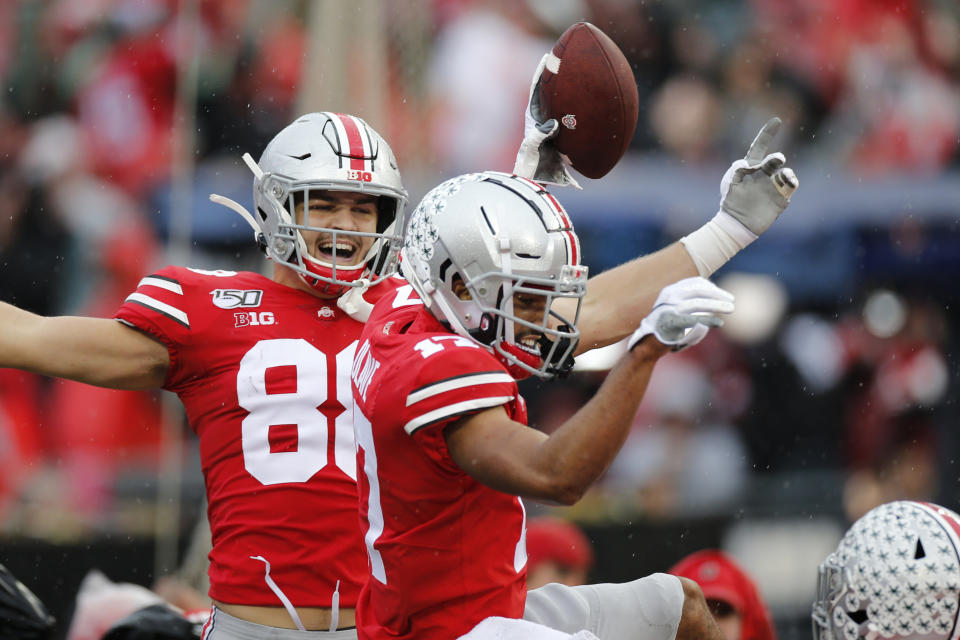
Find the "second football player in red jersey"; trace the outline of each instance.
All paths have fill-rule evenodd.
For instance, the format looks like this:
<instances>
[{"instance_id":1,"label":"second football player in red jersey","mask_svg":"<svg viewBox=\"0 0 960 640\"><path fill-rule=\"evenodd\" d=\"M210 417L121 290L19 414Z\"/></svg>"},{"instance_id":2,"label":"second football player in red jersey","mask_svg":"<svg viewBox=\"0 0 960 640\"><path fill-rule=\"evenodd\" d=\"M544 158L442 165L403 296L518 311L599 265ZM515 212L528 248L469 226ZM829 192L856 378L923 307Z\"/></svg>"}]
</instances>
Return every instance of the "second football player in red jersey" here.
<instances>
[{"instance_id":1,"label":"second football player in red jersey","mask_svg":"<svg viewBox=\"0 0 960 640\"><path fill-rule=\"evenodd\" d=\"M526 596L525 510L519 496L573 504L610 463L624 441L656 360L669 350L698 342L723 314L733 311L733 297L703 278L688 278L666 287L629 342L630 349L591 400L550 436L526 427L526 410L515 381L532 374L547 377L566 368L581 338L577 326L587 282L576 235L562 207L540 185L506 174L489 172L452 178L427 194L412 215L403 252L402 271L425 305L414 316L382 298L364 328L352 373L362 521L371 570L358 605L360 639L456 639L489 617L531 620L570 634L584 629L608 640L640 636L655 639L721 637L694 583L661 574L624 584L569 587L553 584Z\"/></svg>"},{"instance_id":2,"label":"second football player in red jersey","mask_svg":"<svg viewBox=\"0 0 960 640\"><path fill-rule=\"evenodd\" d=\"M254 172L254 214L227 199L216 198L242 214L255 228L257 240L275 264L272 279L254 273L166 267L144 278L115 315L117 320L73 317L41 318L7 305L0 307L4 327L0 363L107 387L137 389L161 387L178 393L198 438L206 486L213 547L210 556L210 593L216 607L204 633L211 640L263 634L264 626L329 631L326 637L355 637L353 611L367 563L356 519L356 478L349 373L359 332L370 304L383 294L408 285L394 277L406 198L395 158L387 143L359 118L333 113L305 114L273 138L257 164L245 157Z\"/></svg>"}]
</instances>

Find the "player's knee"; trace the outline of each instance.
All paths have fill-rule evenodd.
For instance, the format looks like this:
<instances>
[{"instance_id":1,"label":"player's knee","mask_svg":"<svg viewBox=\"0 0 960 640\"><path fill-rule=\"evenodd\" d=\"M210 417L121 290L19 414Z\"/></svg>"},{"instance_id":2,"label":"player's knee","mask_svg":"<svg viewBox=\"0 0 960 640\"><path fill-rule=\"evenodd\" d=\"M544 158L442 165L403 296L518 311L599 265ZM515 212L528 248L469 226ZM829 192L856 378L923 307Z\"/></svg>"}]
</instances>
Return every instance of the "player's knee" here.
<instances>
[{"instance_id":1,"label":"player's knee","mask_svg":"<svg viewBox=\"0 0 960 640\"><path fill-rule=\"evenodd\" d=\"M722 633L711 614L701 589L695 581L679 576L684 595L684 600L680 623L677 631L676 640L723 640Z\"/></svg>"}]
</instances>

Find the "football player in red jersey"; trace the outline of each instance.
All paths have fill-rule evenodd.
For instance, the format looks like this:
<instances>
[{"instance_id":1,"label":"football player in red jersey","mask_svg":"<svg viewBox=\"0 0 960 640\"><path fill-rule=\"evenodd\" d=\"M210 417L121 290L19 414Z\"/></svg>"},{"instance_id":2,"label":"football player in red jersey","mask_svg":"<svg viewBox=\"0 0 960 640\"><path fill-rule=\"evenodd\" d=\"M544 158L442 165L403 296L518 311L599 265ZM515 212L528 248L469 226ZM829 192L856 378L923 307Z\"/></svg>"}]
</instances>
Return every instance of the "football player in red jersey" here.
<instances>
[{"instance_id":1,"label":"football player in red jersey","mask_svg":"<svg viewBox=\"0 0 960 640\"><path fill-rule=\"evenodd\" d=\"M0 310L4 328L0 344L0 364L107 387L130 389L163 388L179 394L198 439L208 498L213 547L209 557L210 595L216 607L205 634L213 639L261 634L263 626L332 631L327 637L355 637L353 610L365 573L366 561L356 515L356 474L348 373L365 311L378 296L405 284L395 275L406 197L394 155L385 141L358 117L318 112L300 117L271 140L258 163L244 156L254 173L254 213L224 198L214 197L239 212L255 227L257 240L275 264L273 279L249 272L206 271L170 266L144 277L112 319L69 317L41 318L5 304Z\"/></svg>"},{"instance_id":2,"label":"football player in red jersey","mask_svg":"<svg viewBox=\"0 0 960 640\"><path fill-rule=\"evenodd\" d=\"M224 198L211 197L245 216L274 267L272 279L253 274L168 267L145 278L112 320L74 317L43 318L0 302L0 364L106 387L129 389L166 388L179 394L199 441L213 534L210 595L217 605L206 635L214 640L262 634L264 624L276 635L283 629L327 630L352 627L356 601L367 570L356 513L356 488L349 371L360 330L374 300L390 292L396 306L415 312L420 304L409 285L394 276L406 197L394 158L385 141L360 119L340 114L305 114L273 138L258 163L245 156L254 173L254 213ZM604 345L631 334L635 317L647 312L663 284L698 272L703 261L688 241L635 260L592 279L580 319L581 347ZM765 197L766 182L744 183L730 187L730 194L753 195L753 206L741 222L747 228L767 227L786 205ZM716 268L716 253L730 252L729 239L710 230L708 222L699 233L697 246ZM538 130L524 153L551 154L540 145L547 136ZM349 628L323 637L355 637ZM723 244L722 251L711 248L711 237Z\"/></svg>"},{"instance_id":3,"label":"football player in red jersey","mask_svg":"<svg viewBox=\"0 0 960 640\"><path fill-rule=\"evenodd\" d=\"M424 304L412 315L385 297L375 307L361 335L352 374L362 521L371 574L358 603L358 629L361 640L457 638L487 618L526 619L569 634L587 630L606 640L641 636L656 639L721 637L694 582L661 573L626 584L573 587L551 584L526 596L525 510L519 496L572 505L607 467L622 446L656 360L670 350L696 343L733 308L733 297L700 276L667 285L629 340L629 351L607 377L594 398L550 436L526 426L526 410L515 380L534 374L545 378L565 369L581 338L577 328L588 279L572 224L560 204L539 184L507 174L488 172L450 179L426 195L411 217L402 255L402 271Z\"/></svg>"}]
</instances>

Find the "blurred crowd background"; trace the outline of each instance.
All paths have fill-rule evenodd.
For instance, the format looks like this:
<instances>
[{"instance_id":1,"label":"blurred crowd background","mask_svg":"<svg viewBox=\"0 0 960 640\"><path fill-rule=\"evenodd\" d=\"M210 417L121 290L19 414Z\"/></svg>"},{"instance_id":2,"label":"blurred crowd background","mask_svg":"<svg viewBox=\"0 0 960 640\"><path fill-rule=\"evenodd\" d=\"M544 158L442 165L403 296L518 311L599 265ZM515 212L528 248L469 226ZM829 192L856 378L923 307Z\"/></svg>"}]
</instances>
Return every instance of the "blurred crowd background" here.
<instances>
[{"instance_id":1,"label":"blurred crowd background","mask_svg":"<svg viewBox=\"0 0 960 640\"><path fill-rule=\"evenodd\" d=\"M715 276L739 298L737 315L700 345L662 361L624 451L596 488L573 509L532 508L581 523L595 544L594 580L630 579L629 572L662 570L698 545L723 547L756 576L783 638L805 638L817 563L833 548L847 524L876 504L898 498L932 500L957 510L960 503L956 348L960 334L960 6L953 0L314 0L25 0L0 3L0 298L37 313L110 316L142 276L170 261L202 268L267 270L244 222L206 197L215 192L249 204L252 177L239 158L246 151L257 158L268 140L302 111L335 110L362 116L392 144L413 203L440 180L470 170L512 169L532 70L566 26L587 19L611 36L632 64L641 96L638 128L626 157L608 177L556 192L575 220L593 274L669 243L707 221L717 209L720 177L772 114L785 121L777 143L800 178L801 188L781 221ZM36 567L20 578L42 593L52 571L37 540L55 545L62 561L70 544L89 550L105 540L102 569L145 584L171 569L169 557L130 577L130 561L108 550L147 539L152 549L158 530L179 553L202 512L202 484L194 443L179 411L163 394L109 391L0 369L0 562ZM618 348L584 357L573 376L556 383L524 382L533 424L549 432L594 392Z\"/></svg>"}]
</instances>

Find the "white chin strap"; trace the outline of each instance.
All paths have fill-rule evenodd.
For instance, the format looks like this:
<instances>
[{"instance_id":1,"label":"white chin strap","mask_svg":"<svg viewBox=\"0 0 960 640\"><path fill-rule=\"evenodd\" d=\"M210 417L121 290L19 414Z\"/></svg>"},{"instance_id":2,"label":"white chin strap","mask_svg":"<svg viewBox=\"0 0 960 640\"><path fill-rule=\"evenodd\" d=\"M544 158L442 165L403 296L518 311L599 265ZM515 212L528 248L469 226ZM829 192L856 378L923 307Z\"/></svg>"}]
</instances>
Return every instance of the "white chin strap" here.
<instances>
[{"instance_id":1,"label":"white chin strap","mask_svg":"<svg viewBox=\"0 0 960 640\"><path fill-rule=\"evenodd\" d=\"M264 579L267 585L280 601L292 619L298 630L303 631L307 631L302 622L296 609L288 598L276 583L270 575L271 565L269 561L262 556L250 556L251 559L258 560L264 563L265 567L265 574Z\"/></svg>"},{"instance_id":2,"label":"white chin strap","mask_svg":"<svg viewBox=\"0 0 960 640\"><path fill-rule=\"evenodd\" d=\"M365 300L363 294L367 291L369 284L365 279L360 279L361 285L351 288L337 298L337 306L353 319L359 322L365 323L368 319L373 308L372 304Z\"/></svg>"}]
</instances>

